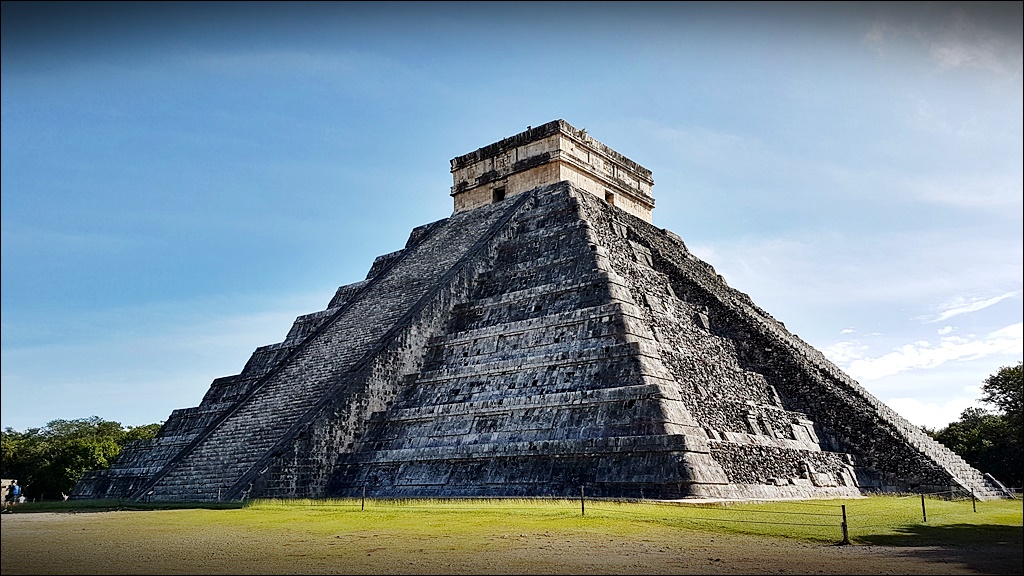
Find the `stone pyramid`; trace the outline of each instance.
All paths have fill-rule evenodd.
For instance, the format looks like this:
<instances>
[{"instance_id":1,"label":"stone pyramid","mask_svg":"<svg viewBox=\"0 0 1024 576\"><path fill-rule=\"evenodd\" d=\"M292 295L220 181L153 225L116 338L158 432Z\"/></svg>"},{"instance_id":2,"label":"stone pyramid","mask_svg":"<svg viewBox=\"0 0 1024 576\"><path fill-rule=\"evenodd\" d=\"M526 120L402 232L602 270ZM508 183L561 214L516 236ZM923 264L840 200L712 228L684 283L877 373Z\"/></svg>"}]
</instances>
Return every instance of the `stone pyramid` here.
<instances>
[{"instance_id":1,"label":"stone pyramid","mask_svg":"<svg viewBox=\"0 0 1024 576\"><path fill-rule=\"evenodd\" d=\"M377 258L364 281L340 287L325 309L298 318L282 342L258 348L239 375L215 379L199 406L173 411L154 440L129 445L110 470L90 474L75 488L74 497L193 501L344 496L445 497L579 495L660 498L807 498L856 496L865 491L933 491L959 487L983 498L1003 496L1000 486L892 411L689 252L679 236L651 224L651 172L559 119L452 160L454 212L451 217L413 229L404 249Z\"/></svg>"}]
</instances>

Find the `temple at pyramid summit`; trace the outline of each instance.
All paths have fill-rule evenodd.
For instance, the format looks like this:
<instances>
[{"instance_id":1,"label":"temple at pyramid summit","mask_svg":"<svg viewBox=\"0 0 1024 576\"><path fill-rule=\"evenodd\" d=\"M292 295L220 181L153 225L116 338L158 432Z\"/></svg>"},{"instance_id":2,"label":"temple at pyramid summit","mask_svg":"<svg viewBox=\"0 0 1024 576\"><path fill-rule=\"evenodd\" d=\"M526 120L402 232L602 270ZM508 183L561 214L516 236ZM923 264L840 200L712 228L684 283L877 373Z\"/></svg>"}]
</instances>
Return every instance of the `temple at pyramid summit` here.
<instances>
[{"instance_id":1,"label":"temple at pyramid summit","mask_svg":"<svg viewBox=\"0 0 1024 576\"><path fill-rule=\"evenodd\" d=\"M341 286L324 309L300 316L280 342L258 347L238 374L214 379L199 406L172 411L155 439L130 444L109 470L91 473L76 486L73 497L189 501L345 497L365 493L376 497L579 496L643 498L819 498L859 496L864 492L965 490L980 499L1004 497L1008 491L894 412L691 253L680 236L652 224L652 172L560 119L503 139L451 160L453 215L413 229L403 249L377 257L363 281Z\"/></svg>"}]
</instances>

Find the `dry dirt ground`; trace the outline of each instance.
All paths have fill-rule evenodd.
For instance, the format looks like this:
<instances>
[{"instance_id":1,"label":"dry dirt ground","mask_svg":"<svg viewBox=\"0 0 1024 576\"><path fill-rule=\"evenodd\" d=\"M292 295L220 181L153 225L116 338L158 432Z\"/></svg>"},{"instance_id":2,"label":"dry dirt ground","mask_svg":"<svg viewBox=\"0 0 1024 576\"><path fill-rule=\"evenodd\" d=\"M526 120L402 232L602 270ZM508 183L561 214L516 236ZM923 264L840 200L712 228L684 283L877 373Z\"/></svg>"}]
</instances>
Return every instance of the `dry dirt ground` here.
<instances>
[{"instance_id":1,"label":"dry dirt ground","mask_svg":"<svg viewBox=\"0 0 1024 576\"><path fill-rule=\"evenodd\" d=\"M417 537L412 533L391 533L375 530L331 534L311 527L247 526L214 523L185 528L171 512L165 525L143 520L146 512L123 512L2 514L2 574L550 574L1022 574L1022 561L1020 545L945 548L931 547L845 546L651 527L625 537L587 532L564 534L484 532L470 541Z\"/></svg>"}]
</instances>

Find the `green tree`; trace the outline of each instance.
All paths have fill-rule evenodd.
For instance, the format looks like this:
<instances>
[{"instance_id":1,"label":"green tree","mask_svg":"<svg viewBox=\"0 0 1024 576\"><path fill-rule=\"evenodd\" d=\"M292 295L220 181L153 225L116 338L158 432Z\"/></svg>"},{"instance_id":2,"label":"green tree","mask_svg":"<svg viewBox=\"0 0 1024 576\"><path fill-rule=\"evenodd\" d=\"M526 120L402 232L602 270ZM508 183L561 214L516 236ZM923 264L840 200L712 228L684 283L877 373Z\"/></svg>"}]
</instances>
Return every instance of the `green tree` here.
<instances>
[{"instance_id":1,"label":"green tree","mask_svg":"<svg viewBox=\"0 0 1024 576\"><path fill-rule=\"evenodd\" d=\"M123 445L138 440L147 440L155 437L162 425L158 423L155 423L146 425L134 427L130 426L126 428Z\"/></svg>"},{"instance_id":2,"label":"green tree","mask_svg":"<svg viewBox=\"0 0 1024 576\"><path fill-rule=\"evenodd\" d=\"M1004 367L984 380L982 388L983 393L982 402L995 406L994 412L981 408L969 408L962 413L959 420L936 432L928 431L934 438L948 447L977 469L991 474L1003 483L1018 487L1024 482L1022 447L1022 363L1012 366Z\"/></svg>"},{"instance_id":3,"label":"green tree","mask_svg":"<svg viewBox=\"0 0 1024 576\"><path fill-rule=\"evenodd\" d=\"M1006 419L1011 428L1010 432L1020 439L1022 435L1022 420L1024 420L1024 381L1023 362L1018 362L1017 366L1009 366L1003 367L995 374L988 377L984 382L982 387L983 395L982 401L996 406Z\"/></svg>"},{"instance_id":4,"label":"green tree","mask_svg":"<svg viewBox=\"0 0 1024 576\"><path fill-rule=\"evenodd\" d=\"M24 487L28 497L41 499L58 499L62 493L69 493L86 471L108 468L128 442L155 437L159 424L125 428L118 422L103 420L96 416L73 420L53 420L41 428L31 428L22 433L7 427L3 432L0 444L0 473L6 478L16 478Z\"/></svg>"}]
</instances>

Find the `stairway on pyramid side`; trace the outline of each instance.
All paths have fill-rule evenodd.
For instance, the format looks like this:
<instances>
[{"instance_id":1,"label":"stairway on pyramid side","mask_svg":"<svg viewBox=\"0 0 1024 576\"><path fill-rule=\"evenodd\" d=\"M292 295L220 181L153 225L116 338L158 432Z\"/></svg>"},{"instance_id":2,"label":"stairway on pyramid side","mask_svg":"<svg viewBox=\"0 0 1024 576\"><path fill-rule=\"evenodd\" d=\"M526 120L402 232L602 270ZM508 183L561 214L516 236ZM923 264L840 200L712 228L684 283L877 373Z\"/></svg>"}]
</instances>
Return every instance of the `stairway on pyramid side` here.
<instances>
[{"instance_id":1,"label":"stairway on pyramid side","mask_svg":"<svg viewBox=\"0 0 1024 576\"><path fill-rule=\"evenodd\" d=\"M1000 487L887 407L694 256L675 233L651 225L653 180L651 172L559 119L453 159L453 216L414 229L403 249L377 258L364 281L340 287L325 309L299 317L282 342L258 348L238 375L215 379L199 406L173 411L154 440L130 444L109 470L89 474L76 488L73 497L189 501L356 496L363 493L379 497L578 496L581 486L592 496L640 498L814 498L855 496L867 491L936 491L959 487L983 499L1006 495Z\"/></svg>"}]
</instances>

